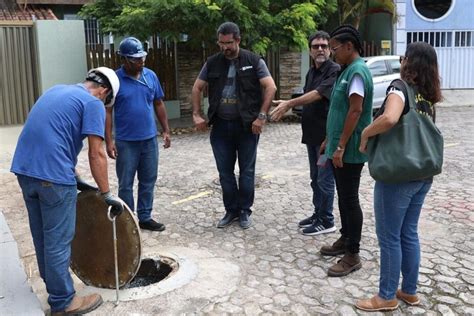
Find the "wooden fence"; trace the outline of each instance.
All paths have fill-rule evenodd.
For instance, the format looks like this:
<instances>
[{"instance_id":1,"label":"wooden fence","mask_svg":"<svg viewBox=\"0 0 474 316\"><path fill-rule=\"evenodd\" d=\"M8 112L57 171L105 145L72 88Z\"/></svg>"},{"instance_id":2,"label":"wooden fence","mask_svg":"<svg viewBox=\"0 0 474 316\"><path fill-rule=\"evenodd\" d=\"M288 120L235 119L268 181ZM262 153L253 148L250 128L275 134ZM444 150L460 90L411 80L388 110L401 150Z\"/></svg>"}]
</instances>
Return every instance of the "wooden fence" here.
<instances>
[{"instance_id":1,"label":"wooden fence","mask_svg":"<svg viewBox=\"0 0 474 316\"><path fill-rule=\"evenodd\" d=\"M280 50L276 49L278 50L269 50L266 54L265 58L264 58L268 68L272 76L277 87L277 91L275 95L275 99L280 99Z\"/></svg>"},{"instance_id":2,"label":"wooden fence","mask_svg":"<svg viewBox=\"0 0 474 316\"><path fill-rule=\"evenodd\" d=\"M177 99L178 92L177 89L177 80L176 76L177 72L176 65L176 46L174 42L164 41L159 41L154 37L152 48L146 49L148 54L146 60L146 67L154 71L158 76L165 95L165 100L173 100ZM89 46L86 47L87 66L90 69L101 66L105 66L114 69L118 69L121 65L120 57L115 50L114 44L110 44L110 49L104 49L104 44L94 44L95 47Z\"/></svg>"},{"instance_id":3,"label":"wooden fence","mask_svg":"<svg viewBox=\"0 0 474 316\"><path fill-rule=\"evenodd\" d=\"M364 41L362 44L364 51L364 55L365 57L374 56L380 55L379 48L375 43L375 41L369 41L371 42Z\"/></svg>"}]
</instances>

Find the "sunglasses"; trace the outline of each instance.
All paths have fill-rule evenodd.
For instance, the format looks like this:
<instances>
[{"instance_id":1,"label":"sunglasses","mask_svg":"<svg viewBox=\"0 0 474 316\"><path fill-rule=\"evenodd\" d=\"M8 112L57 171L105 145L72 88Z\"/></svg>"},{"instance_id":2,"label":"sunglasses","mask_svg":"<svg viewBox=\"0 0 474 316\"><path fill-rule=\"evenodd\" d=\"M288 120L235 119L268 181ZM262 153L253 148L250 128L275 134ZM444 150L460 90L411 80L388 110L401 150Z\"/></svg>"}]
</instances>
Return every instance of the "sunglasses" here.
<instances>
[{"instance_id":1,"label":"sunglasses","mask_svg":"<svg viewBox=\"0 0 474 316\"><path fill-rule=\"evenodd\" d=\"M405 56L400 56L399 59L400 64L401 63L408 58Z\"/></svg>"},{"instance_id":2,"label":"sunglasses","mask_svg":"<svg viewBox=\"0 0 474 316\"><path fill-rule=\"evenodd\" d=\"M135 64L144 63L146 59L145 55L144 57L127 57L127 60L131 63Z\"/></svg>"},{"instance_id":3,"label":"sunglasses","mask_svg":"<svg viewBox=\"0 0 474 316\"><path fill-rule=\"evenodd\" d=\"M315 44L311 45L311 48L316 50L320 49L324 50L328 48L328 44Z\"/></svg>"}]
</instances>

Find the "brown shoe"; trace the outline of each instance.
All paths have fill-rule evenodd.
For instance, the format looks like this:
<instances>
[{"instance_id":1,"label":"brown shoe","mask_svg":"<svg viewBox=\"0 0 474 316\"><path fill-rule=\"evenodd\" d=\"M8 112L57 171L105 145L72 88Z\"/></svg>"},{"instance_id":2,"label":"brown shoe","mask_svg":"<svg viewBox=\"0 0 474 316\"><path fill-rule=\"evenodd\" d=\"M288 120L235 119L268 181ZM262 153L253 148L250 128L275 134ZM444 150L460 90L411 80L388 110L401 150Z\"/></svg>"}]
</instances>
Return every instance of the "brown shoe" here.
<instances>
[{"instance_id":1,"label":"brown shoe","mask_svg":"<svg viewBox=\"0 0 474 316\"><path fill-rule=\"evenodd\" d=\"M348 275L348 274L361 268L362 266L359 255L357 253L355 254L348 252L345 253L345 254L336 264L329 268L328 272L328 276L334 277L338 277Z\"/></svg>"},{"instance_id":2,"label":"brown shoe","mask_svg":"<svg viewBox=\"0 0 474 316\"><path fill-rule=\"evenodd\" d=\"M415 306L420 304L420 300L419 298L416 294L414 295L408 294L403 292L402 290L398 289L396 293L396 297L401 300L407 304L411 306Z\"/></svg>"},{"instance_id":3,"label":"brown shoe","mask_svg":"<svg viewBox=\"0 0 474 316\"><path fill-rule=\"evenodd\" d=\"M61 312L57 312L51 313L52 316L63 315L80 315L88 313L94 310L101 305L103 301L101 296L98 294L92 294L84 297L75 295L71 303L66 309L65 311Z\"/></svg>"},{"instance_id":4,"label":"brown shoe","mask_svg":"<svg viewBox=\"0 0 474 316\"><path fill-rule=\"evenodd\" d=\"M381 298L377 295L376 295L370 299L360 300L355 304L356 308L357 308L364 311L390 311L394 310L398 308L398 303L397 299L387 300Z\"/></svg>"},{"instance_id":5,"label":"brown shoe","mask_svg":"<svg viewBox=\"0 0 474 316\"><path fill-rule=\"evenodd\" d=\"M335 256L346 253L345 239L342 235L339 239L330 246L324 246L320 249L320 253L323 255L328 256Z\"/></svg>"}]
</instances>

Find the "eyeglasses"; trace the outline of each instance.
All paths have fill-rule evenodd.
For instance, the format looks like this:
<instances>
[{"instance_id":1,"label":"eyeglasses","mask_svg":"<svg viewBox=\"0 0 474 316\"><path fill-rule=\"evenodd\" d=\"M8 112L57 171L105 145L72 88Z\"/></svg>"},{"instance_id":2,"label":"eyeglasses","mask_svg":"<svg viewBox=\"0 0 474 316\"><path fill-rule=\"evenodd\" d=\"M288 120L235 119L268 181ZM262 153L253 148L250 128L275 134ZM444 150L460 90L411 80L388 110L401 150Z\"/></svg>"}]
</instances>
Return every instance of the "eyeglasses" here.
<instances>
[{"instance_id":1,"label":"eyeglasses","mask_svg":"<svg viewBox=\"0 0 474 316\"><path fill-rule=\"evenodd\" d=\"M131 63L135 64L144 63L146 59L146 57L144 56L142 57L127 57L127 60Z\"/></svg>"},{"instance_id":2,"label":"eyeglasses","mask_svg":"<svg viewBox=\"0 0 474 316\"><path fill-rule=\"evenodd\" d=\"M233 40L231 41L222 42L224 41L219 41L215 42L218 44L216 45L223 46L228 46L234 44L235 41Z\"/></svg>"},{"instance_id":3,"label":"eyeglasses","mask_svg":"<svg viewBox=\"0 0 474 316\"><path fill-rule=\"evenodd\" d=\"M315 44L311 45L311 48L316 50L320 49L325 50L328 48L328 44Z\"/></svg>"},{"instance_id":4,"label":"eyeglasses","mask_svg":"<svg viewBox=\"0 0 474 316\"><path fill-rule=\"evenodd\" d=\"M405 60L408 58L405 56L400 56L399 59L400 64Z\"/></svg>"},{"instance_id":5,"label":"eyeglasses","mask_svg":"<svg viewBox=\"0 0 474 316\"><path fill-rule=\"evenodd\" d=\"M341 44L335 47L329 49L333 52L334 52L342 46L344 44Z\"/></svg>"}]
</instances>

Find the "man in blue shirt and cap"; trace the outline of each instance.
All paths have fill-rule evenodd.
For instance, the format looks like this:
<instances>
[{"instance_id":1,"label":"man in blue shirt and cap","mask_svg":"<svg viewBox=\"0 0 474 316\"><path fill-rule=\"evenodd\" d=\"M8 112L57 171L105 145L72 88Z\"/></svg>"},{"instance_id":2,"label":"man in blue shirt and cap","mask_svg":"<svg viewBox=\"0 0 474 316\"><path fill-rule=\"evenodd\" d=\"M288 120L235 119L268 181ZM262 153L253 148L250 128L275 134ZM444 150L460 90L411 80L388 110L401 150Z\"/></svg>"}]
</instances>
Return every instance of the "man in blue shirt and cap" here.
<instances>
[{"instance_id":1,"label":"man in blue shirt and cap","mask_svg":"<svg viewBox=\"0 0 474 316\"><path fill-rule=\"evenodd\" d=\"M88 154L91 173L106 203L111 206L111 213L117 217L123 210L122 201L110 194L107 170L107 158L102 144L105 131L105 107L113 106L115 97L119 89L119 81L113 70L105 67L100 67L90 71L83 83L72 85L56 85L44 93L33 106L18 141L12 164L11 171L16 174L21 188L28 213L30 228L32 234L40 275L45 282L52 315L61 314L84 314L97 308L102 302L101 295L95 294L82 297L75 295L74 284L69 272L71 253L71 245L75 232L77 190L98 189L82 181L76 174L77 157L83 147L83 139L88 138Z\"/></svg>"}]
</instances>

